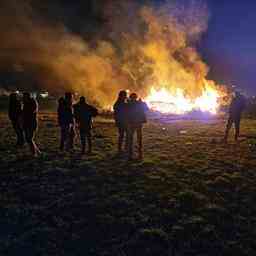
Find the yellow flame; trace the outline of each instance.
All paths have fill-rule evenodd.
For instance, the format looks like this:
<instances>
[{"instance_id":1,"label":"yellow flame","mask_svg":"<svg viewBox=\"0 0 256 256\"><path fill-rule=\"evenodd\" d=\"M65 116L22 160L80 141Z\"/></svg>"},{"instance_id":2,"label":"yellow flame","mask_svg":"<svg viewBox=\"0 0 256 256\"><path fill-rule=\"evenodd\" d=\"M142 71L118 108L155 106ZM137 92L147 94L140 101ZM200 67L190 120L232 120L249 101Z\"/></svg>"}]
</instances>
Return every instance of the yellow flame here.
<instances>
[{"instance_id":1,"label":"yellow flame","mask_svg":"<svg viewBox=\"0 0 256 256\"><path fill-rule=\"evenodd\" d=\"M156 89L155 87L152 87L149 94L145 100L151 109L157 111L164 113L179 114L183 114L188 113L194 110L198 110L204 112L208 112L212 114L217 114L219 107L219 99L221 96L219 92L214 88L206 84L201 96L194 98L187 96L181 88L177 88L174 92L169 91L168 89L164 87L160 89Z\"/></svg>"}]
</instances>

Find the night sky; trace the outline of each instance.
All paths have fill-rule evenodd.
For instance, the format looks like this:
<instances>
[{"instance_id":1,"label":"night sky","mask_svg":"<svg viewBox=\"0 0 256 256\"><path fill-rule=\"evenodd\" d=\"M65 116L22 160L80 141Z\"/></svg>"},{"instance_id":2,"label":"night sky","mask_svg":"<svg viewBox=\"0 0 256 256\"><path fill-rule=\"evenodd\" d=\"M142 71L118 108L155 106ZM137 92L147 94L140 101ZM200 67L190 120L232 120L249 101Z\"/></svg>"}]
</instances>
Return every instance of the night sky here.
<instances>
[{"instance_id":1,"label":"night sky","mask_svg":"<svg viewBox=\"0 0 256 256\"><path fill-rule=\"evenodd\" d=\"M210 18L208 31L205 35L201 44L200 50L203 54L204 58L211 68L210 77L215 78L218 82L223 82L229 85L234 85L244 89L248 94L256 93L255 77L256 55L256 17L255 13L256 9L256 1L242 0L227 1L215 0L209 0L208 3L211 16Z\"/></svg>"}]
</instances>

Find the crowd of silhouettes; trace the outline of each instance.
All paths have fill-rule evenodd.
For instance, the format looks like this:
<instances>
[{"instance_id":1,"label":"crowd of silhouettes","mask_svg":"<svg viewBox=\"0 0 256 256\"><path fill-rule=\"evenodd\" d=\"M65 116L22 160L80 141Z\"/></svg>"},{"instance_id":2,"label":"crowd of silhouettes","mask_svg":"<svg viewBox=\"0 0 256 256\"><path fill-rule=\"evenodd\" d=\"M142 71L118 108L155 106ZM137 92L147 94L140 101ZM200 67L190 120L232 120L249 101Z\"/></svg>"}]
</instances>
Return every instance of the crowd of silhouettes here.
<instances>
[{"instance_id":1,"label":"crowd of silhouettes","mask_svg":"<svg viewBox=\"0 0 256 256\"><path fill-rule=\"evenodd\" d=\"M37 117L38 110L38 106L37 102L30 94L25 92L21 101L16 93L12 93L10 96L9 105L9 109L8 113L17 137L17 146L21 147L27 142L30 148L31 153L35 156L37 156L41 153L36 144L34 139L38 124Z\"/></svg>"},{"instance_id":2,"label":"crowd of silhouettes","mask_svg":"<svg viewBox=\"0 0 256 256\"><path fill-rule=\"evenodd\" d=\"M91 136L92 122L92 118L98 116L98 110L94 107L86 103L85 97L80 97L79 103L73 104L73 97L72 93L65 93L65 98L61 97L59 100L58 109L58 121L60 128L60 151L67 150L72 150L73 148L75 133L76 128L80 129L79 130L81 145L81 153L84 154L86 153L86 141L88 145L87 153L92 153L92 141Z\"/></svg>"},{"instance_id":3,"label":"crowd of silhouettes","mask_svg":"<svg viewBox=\"0 0 256 256\"><path fill-rule=\"evenodd\" d=\"M57 112L58 120L58 124L60 128L60 151L69 151L73 149L76 130L79 130L81 146L81 154L92 153L92 138L93 118L98 115L98 109L90 105L86 101L85 97L82 96L77 103L73 104L73 94L68 92L58 100L58 107ZM149 109L146 103L139 99L136 93L129 94L124 90L120 91L117 99L113 107L115 123L118 130L118 136L117 149L119 154L127 153L128 159L133 159L134 155L134 139L135 133L137 138L138 158L143 159L143 126L147 121L147 112ZM9 118L11 122L17 138L17 147L21 147L27 142L31 152L35 157L41 153L34 140L38 124L37 118L38 110L38 103L30 94L25 92L21 101L16 93L12 93L9 98ZM235 140L238 140L240 133L240 125L241 117L246 105L245 99L240 93L236 93L232 100L229 110L229 116L225 133L224 141L227 142L229 132L233 124L235 125Z\"/></svg>"}]
</instances>

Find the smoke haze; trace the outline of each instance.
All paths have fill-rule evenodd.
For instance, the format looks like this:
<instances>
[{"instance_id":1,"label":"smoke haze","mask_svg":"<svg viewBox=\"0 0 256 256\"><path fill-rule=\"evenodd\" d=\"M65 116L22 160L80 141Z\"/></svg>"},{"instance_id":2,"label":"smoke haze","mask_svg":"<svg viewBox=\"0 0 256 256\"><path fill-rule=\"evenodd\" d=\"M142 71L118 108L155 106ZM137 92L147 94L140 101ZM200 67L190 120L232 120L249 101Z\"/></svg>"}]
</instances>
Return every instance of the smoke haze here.
<instances>
[{"instance_id":1,"label":"smoke haze","mask_svg":"<svg viewBox=\"0 0 256 256\"><path fill-rule=\"evenodd\" d=\"M88 97L103 107L110 106L119 90L126 89L138 92L142 97L146 96L152 86L158 88L163 86L173 91L178 87L184 89L184 92L192 97L198 96L204 88L208 69L207 65L203 62L195 47L202 34L207 30L208 16L207 6L199 1L166 1L163 5L144 4L133 1L105 1L100 4L96 5L97 13L103 21L99 26L92 29L93 33L89 35L85 32L76 33L69 30L63 21L53 21L34 8L31 1L3 0L0 5L0 29L2 37L0 44L0 69L4 70L10 67L16 71L31 76L36 87L54 93L62 93L66 90L75 91ZM32 85L27 84L23 89L30 90ZM88 31L89 25L85 18L84 24ZM208 83L212 86L216 86L213 81Z\"/></svg>"}]
</instances>

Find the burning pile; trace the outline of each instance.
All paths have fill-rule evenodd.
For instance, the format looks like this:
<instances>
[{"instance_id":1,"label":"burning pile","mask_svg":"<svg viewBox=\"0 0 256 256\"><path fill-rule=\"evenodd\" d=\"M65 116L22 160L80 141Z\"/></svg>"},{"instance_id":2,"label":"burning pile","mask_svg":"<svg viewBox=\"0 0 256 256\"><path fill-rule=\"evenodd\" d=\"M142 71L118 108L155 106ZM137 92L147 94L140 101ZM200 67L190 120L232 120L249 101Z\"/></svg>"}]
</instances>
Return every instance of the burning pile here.
<instances>
[{"instance_id":1,"label":"burning pile","mask_svg":"<svg viewBox=\"0 0 256 256\"><path fill-rule=\"evenodd\" d=\"M194 110L203 112L207 112L213 114L217 114L220 105L219 101L221 97L220 91L219 93L214 87L210 87L206 82L205 90L204 88L202 95L194 99L190 98L191 97L185 95L183 90L181 88L177 87L175 92L173 93L169 91L164 87L158 90L153 87L151 88L150 93L146 98L147 103L152 110L157 111L163 113L169 113L179 115L188 113L194 111Z\"/></svg>"},{"instance_id":2,"label":"burning pile","mask_svg":"<svg viewBox=\"0 0 256 256\"><path fill-rule=\"evenodd\" d=\"M207 29L208 19L208 11L206 6L198 1L164 1L165 4L150 5L140 4L144 1L103 1L95 0L95 5L100 6L96 11L104 22L96 27L91 39L82 34L72 34L63 24L53 23L39 15L28 0L25 5L19 0L3 0L5 6L0 11L0 29L2 33L2 40L0 46L0 68L7 66L19 67L25 73L32 74L41 90L46 90L50 93L71 90L84 95L95 102L103 108L111 107L119 90L126 89L136 92L155 110L167 113L183 114L194 110L198 110L216 113L223 94L223 89L212 81L207 80L208 68L197 51L196 46L202 35Z\"/></svg>"}]
</instances>

